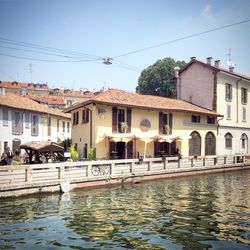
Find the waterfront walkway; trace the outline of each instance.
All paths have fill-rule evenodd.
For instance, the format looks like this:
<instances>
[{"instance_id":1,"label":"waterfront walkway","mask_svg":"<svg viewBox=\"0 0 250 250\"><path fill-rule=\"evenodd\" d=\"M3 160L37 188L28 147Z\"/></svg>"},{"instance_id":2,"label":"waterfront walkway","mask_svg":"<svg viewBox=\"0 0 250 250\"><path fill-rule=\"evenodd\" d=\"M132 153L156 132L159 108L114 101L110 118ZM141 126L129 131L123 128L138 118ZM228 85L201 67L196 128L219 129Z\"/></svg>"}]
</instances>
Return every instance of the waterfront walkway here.
<instances>
[{"instance_id":1,"label":"waterfront walkway","mask_svg":"<svg viewBox=\"0 0 250 250\"><path fill-rule=\"evenodd\" d=\"M65 183L69 186L71 190L75 188L114 184L129 182L136 183L141 181L178 176L193 175L197 174L237 170L243 167L250 168L250 164L246 162L245 156L240 155L230 155L226 156L214 156L196 157L184 157L179 161L177 157L157 158L147 158L143 160L136 159L114 160L83 161L79 162L66 162L46 164L21 165L15 166L0 166L0 198L35 193L61 191Z\"/></svg>"}]
</instances>

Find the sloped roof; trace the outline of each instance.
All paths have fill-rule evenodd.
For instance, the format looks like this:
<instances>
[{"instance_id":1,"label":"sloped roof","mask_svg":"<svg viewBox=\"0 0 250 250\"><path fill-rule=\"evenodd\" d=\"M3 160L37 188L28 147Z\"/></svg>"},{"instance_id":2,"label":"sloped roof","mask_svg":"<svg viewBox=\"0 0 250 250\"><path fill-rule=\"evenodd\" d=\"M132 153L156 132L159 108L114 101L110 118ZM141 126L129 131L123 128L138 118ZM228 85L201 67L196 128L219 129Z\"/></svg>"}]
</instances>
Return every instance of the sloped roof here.
<instances>
[{"instance_id":1,"label":"sloped roof","mask_svg":"<svg viewBox=\"0 0 250 250\"><path fill-rule=\"evenodd\" d=\"M115 89L108 89L110 90L104 91L87 101L83 102L77 104L72 106L65 110L65 112L70 112L80 107L83 107L91 103L96 104L104 104L112 106L120 106L137 108L142 109L150 109L163 111L186 112L196 113L210 115L219 116L216 112L195 105L181 100L173 99L169 98L150 95L144 95L136 93L128 92L123 90Z\"/></svg>"},{"instance_id":2,"label":"sloped roof","mask_svg":"<svg viewBox=\"0 0 250 250\"><path fill-rule=\"evenodd\" d=\"M210 69L214 71L220 72L224 72L225 73L236 77L241 78L245 80L250 81L250 76L247 76L236 72L232 72L227 69L221 67L217 67L212 65L210 65L204 62L200 61L196 59L193 59L182 68L181 69L179 72L180 74L188 68L194 63L196 63L206 67L206 68Z\"/></svg>"},{"instance_id":3,"label":"sloped roof","mask_svg":"<svg viewBox=\"0 0 250 250\"><path fill-rule=\"evenodd\" d=\"M35 90L39 90L48 91L49 89L48 90L48 85L46 83L42 84L37 84L39 83L35 84L31 83L19 82L13 81L15 82L7 81L0 81L0 87L5 88L9 88L18 89L25 88Z\"/></svg>"},{"instance_id":4,"label":"sloped roof","mask_svg":"<svg viewBox=\"0 0 250 250\"><path fill-rule=\"evenodd\" d=\"M68 114L66 114L62 111L58 109L49 108L34 101L26 97L23 97L21 96L8 93L4 94L6 95L0 95L0 106L4 106L18 109L31 111L35 112L44 113L66 118L70 119L71 116Z\"/></svg>"},{"instance_id":5,"label":"sloped roof","mask_svg":"<svg viewBox=\"0 0 250 250\"><path fill-rule=\"evenodd\" d=\"M27 97L31 99L40 103L43 103L51 105L64 105L65 103L64 104L64 99L62 97L52 96L42 96L28 95Z\"/></svg>"}]
</instances>

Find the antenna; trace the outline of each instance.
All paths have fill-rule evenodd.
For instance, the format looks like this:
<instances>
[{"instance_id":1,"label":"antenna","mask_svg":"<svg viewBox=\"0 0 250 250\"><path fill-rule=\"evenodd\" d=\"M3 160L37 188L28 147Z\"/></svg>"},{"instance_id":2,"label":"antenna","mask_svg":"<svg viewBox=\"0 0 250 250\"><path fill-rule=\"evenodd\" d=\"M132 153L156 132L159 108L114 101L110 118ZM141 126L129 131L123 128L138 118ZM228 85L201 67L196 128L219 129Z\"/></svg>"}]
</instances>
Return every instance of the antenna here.
<instances>
[{"instance_id":1,"label":"antenna","mask_svg":"<svg viewBox=\"0 0 250 250\"><path fill-rule=\"evenodd\" d=\"M29 66L30 78L30 82L32 82L32 75L33 71L32 68L32 63L30 63Z\"/></svg>"},{"instance_id":2,"label":"antenna","mask_svg":"<svg viewBox=\"0 0 250 250\"><path fill-rule=\"evenodd\" d=\"M231 59L231 50L230 47L228 51L230 52L227 54L228 58L227 62L226 62L229 67L235 67L236 63L235 65Z\"/></svg>"}]
</instances>

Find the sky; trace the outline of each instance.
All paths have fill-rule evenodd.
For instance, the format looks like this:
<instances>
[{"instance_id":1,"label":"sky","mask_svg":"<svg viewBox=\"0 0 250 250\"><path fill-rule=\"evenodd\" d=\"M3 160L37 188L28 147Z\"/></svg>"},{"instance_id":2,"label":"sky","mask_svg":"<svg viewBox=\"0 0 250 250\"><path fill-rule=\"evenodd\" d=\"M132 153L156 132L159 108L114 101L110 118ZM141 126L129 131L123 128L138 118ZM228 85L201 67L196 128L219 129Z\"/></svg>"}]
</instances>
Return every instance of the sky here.
<instances>
[{"instance_id":1,"label":"sky","mask_svg":"<svg viewBox=\"0 0 250 250\"><path fill-rule=\"evenodd\" d=\"M195 55L197 59L205 62L207 57L211 57L215 60L220 59L222 67L227 67L228 56L230 48L231 59L235 66L235 71L250 76L250 21L170 43L167 42L250 19L250 0L244 0L209 0L182 0L176 1L158 0L21 0L0 0L0 80L39 83L48 83L50 87L68 88L77 90L81 88L96 92L102 88L118 88L130 91L135 91L141 71L158 60L167 57L188 62ZM112 58L112 64L103 64L108 58ZM154 47L149 49L144 48Z\"/></svg>"}]
</instances>

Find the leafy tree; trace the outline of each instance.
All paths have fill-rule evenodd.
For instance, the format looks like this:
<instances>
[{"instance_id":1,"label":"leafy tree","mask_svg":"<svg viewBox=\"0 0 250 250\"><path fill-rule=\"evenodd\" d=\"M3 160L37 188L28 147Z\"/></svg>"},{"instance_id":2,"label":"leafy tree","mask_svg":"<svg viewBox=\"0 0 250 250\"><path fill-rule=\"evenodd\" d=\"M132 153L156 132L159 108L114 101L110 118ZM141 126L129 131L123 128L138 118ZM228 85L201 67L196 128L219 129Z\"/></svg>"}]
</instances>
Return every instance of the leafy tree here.
<instances>
[{"instance_id":1,"label":"leafy tree","mask_svg":"<svg viewBox=\"0 0 250 250\"><path fill-rule=\"evenodd\" d=\"M161 60L158 60L152 65L143 70L138 80L138 85L136 88L136 92L138 93L145 94L149 94L168 97L175 97L176 89L174 77L174 68L177 67L181 68L182 67L186 64L184 61L176 61L173 59L169 57L168 57Z\"/></svg>"}]
</instances>

